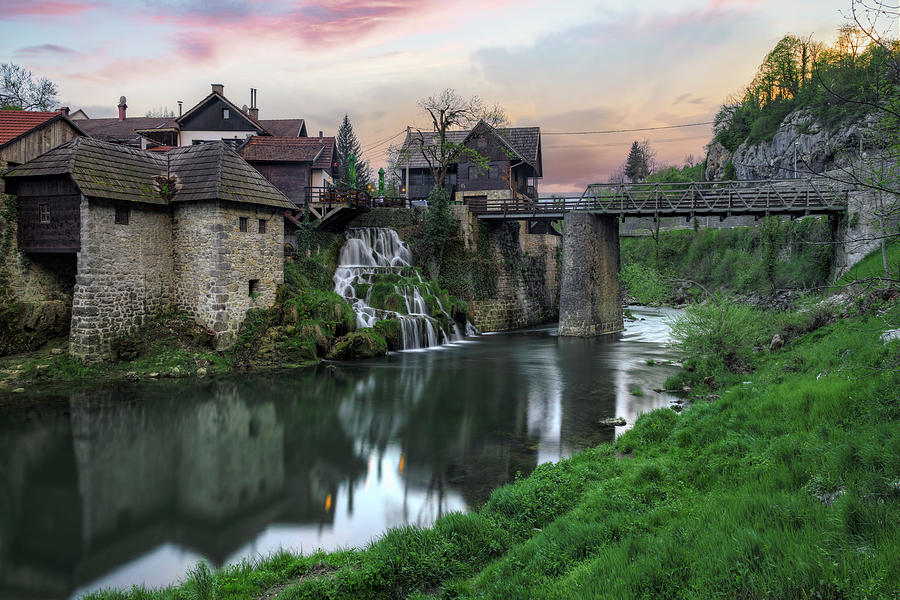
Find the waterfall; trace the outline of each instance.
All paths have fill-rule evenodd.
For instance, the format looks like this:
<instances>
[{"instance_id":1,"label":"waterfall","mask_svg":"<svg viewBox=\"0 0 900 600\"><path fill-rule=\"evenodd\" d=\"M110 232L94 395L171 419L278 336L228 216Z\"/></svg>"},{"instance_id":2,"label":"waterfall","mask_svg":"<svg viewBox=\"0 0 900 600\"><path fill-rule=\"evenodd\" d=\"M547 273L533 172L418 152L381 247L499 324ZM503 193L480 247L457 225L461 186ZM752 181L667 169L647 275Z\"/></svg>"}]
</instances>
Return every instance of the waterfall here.
<instances>
[{"instance_id":1,"label":"waterfall","mask_svg":"<svg viewBox=\"0 0 900 600\"><path fill-rule=\"evenodd\" d=\"M356 314L356 328L372 327L379 321L386 318L398 319L401 327L403 350L427 348L463 339L463 334L444 307L439 298L435 297L438 315L430 314L424 294L431 293L429 285L412 266L412 253L394 230L386 228L354 228L346 230L346 243L341 247L337 268L334 275L335 291L349 302ZM372 307L372 294L377 283L383 292L391 284L394 295L402 299L404 306L393 306L394 310ZM475 331L468 322L465 332Z\"/></svg>"}]
</instances>

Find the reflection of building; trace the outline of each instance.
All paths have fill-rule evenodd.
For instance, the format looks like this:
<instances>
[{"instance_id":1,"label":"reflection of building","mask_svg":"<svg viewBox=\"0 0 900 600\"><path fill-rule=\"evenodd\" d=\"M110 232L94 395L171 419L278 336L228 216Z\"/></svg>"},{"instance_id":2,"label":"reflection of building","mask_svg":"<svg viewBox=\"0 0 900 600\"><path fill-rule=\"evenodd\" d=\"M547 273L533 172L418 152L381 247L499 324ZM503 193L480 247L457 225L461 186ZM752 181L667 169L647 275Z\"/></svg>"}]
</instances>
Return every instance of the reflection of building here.
<instances>
[{"instance_id":1,"label":"reflection of building","mask_svg":"<svg viewBox=\"0 0 900 600\"><path fill-rule=\"evenodd\" d=\"M71 400L70 415L55 410L39 422L10 419L0 431L0 488L5 502L0 503L0 598L28 595L62 598L77 587L170 542L192 550L218 564L274 521L323 522L334 517L324 507L325 495L335 491L339 482L360 474L363 464L352 455L352 442L334 437L334 426L307 418L305 431L293 431L315 445L315 435L326 435L343 449L345 463L314 460L312 449L285 440L285 416L273 402L253 402L246 399L260 395L236 383L189 384L173 382L158 398L144 398L138 403L128 402L115 392L79 394ZM172 400L177 384L179 398L200 397L196 400Z\"/></svg>"}]
</instances>

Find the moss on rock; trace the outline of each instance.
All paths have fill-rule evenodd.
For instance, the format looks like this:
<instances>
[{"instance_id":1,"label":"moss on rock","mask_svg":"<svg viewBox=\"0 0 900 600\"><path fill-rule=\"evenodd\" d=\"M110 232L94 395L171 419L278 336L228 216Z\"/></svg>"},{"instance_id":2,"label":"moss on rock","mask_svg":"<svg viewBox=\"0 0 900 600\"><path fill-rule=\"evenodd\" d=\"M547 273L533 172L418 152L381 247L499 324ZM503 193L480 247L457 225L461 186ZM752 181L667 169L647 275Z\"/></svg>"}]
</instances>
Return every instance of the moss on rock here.
<instances>
[{"instance_id":1,"label":"moss on rock","mask_svg":"<svg viewBox=\"0 0 900 600\"><path fill-rule=\"evenodd\" d=\"M401 350L403 341L402 329L402 325L399 319L393 318L389 318L380 321L374 326L374 330L384 338L387 344L388 350L393 351Z\"/></svg>"},{"instance_id":2,"label":"moss on rock","mask_svg":"<svg viewBox=\"0 0 900 600\"><path fill-rule=\"evenodd\" d=\"M388 344L383 336L371 328L365 328L350 333L338 339L327 356L331 360L345 360L376 357L385 355L388 351Z\"/></svg>"}]
</instances>

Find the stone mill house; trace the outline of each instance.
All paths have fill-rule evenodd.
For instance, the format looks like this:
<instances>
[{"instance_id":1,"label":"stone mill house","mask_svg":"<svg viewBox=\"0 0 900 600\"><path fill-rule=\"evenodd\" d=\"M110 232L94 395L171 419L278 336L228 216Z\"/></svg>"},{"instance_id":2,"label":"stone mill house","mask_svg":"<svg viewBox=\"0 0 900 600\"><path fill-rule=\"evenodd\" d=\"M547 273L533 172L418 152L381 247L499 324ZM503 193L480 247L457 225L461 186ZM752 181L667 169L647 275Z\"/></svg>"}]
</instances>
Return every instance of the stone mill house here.
<instances>
[{"instance_id":1,"label":"stone mill house","mask_svg":"<svg viewBox=\"0 0 900 600\"><path fill-rule=\"evenodd\" d=\"M175 148L165 153L150 152L88 138L77 138L17 167L5 175L7 192L19 197L18 250L46 264L72 264L74 272L69 353L86 360L110 356L117 341L162 312L178 308L214 333L218 349L232 344L248 309L273 305L277 287L283 280L283 212L294 204L222 142Z\"/></svg>"}]
</instances>

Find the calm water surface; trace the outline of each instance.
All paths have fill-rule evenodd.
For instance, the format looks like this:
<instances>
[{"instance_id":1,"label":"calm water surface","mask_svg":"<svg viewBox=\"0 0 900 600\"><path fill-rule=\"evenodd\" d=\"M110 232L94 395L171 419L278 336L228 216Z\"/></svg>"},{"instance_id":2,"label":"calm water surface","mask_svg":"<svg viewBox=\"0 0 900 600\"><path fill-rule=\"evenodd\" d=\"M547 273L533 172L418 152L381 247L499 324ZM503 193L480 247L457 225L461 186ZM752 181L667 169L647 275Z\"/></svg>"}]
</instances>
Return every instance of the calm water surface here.
<instances>
[{"instance_id":1,"label":"calm water surface","mask_svg":"<svg viewBox=\"0 0 900 600\"><path fill-rule=\"evenodd\" d=\"M201 558L217 566L283 549L302 551L364 545L389 527L409 523L426 525L442 514L481 506L493 489L547 461L554 461L610 439L625 429L598 427L597 420L620 415L631 425L637 414L668 404L673 398L653 392L676 368L659 364L671 357L665 313L633 309L639 321L628 323L626 333L599 339L557 338L555 326L484 336L441 349L400 353L378 360L321 366L314 369L210 381L165 380L87 389L41 390L31 408L0 408L0 598L73 598L102 587L159 586L173 583Z\"/></svg>"}]
</instances>

